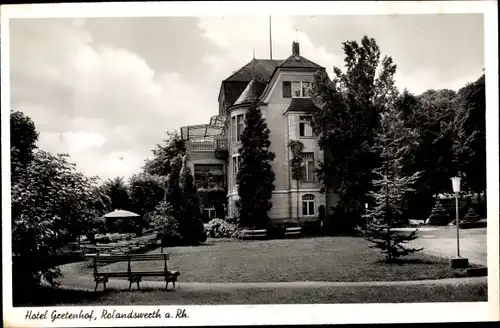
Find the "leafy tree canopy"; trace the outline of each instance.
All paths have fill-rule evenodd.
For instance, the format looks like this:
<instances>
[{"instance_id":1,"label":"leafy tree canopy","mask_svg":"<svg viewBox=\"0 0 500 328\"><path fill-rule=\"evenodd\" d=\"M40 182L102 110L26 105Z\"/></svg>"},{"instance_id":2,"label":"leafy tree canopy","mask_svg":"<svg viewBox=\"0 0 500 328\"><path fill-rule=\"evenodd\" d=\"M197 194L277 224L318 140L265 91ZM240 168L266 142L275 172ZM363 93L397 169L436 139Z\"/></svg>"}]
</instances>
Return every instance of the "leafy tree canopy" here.
<instances>
[{"instance_id":1,"label":"leafy tree canopy","mask_svg":"<svg viewBox=\"0 0 500 328\"><path fill-rule=\"evenodd\" d=\"M143 171L152 175L166 176L171 172L170 163L177 155L184 156L186 152L185 140L183 140L177 131L173 132L166 132L167 135L167 139L163 140L163 144L157 144L155 148L152 150L153 156L152 158L146 160Z\"/></svg>"}]
</instances>

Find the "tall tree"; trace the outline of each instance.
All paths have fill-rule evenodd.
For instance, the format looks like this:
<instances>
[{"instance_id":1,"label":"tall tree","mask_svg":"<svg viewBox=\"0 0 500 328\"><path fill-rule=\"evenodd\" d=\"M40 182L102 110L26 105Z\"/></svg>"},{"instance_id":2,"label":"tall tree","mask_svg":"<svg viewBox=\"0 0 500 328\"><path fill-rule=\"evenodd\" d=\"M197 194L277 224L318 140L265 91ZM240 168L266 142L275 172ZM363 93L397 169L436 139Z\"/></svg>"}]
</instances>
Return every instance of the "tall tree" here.
<instances>
[{"instance_id":1,"label":"tall tree","mask_svg":"<svg viewBox=\"0 0 500 328\"><path fill-rule=\"evenodd\" d=\"M11 172L11 177L13 181L16 181L20 175L22 170L26 169L27 165L33 160L34 156L33 152L37 149L37 143L39 134L36 130L34 122L22 113L18 111L11 111L10 116L10 140Z\"/></svg>"},{"instance_id":2,"label":"tall tree","mask_svg":"<svg viewBox=\"0 0 500 328\"><path fill-rule=\"evenodd\" d=\"M259 104L256 102L251 105L245 117L245 127L242 133L241 138L242 147L239 149L240 159L239 169L237 174L238 192L240 199L239 207L240 217L240 225L244 227L250 227L261 228L265 227L269 220L268 213L272 206L271 199L274 188L275 175L272 169L271 161L275 159L275 153L268 151L271 144L269 137L270 132L259 108Z\"/></svg>"},{"instance_id":3,"label":"tall tree","mask_svg":"<svg viewBox=\"0 0 500 328\"><path fill-rule=\"evenodd\" d=\"M153 156L152 158L146 160L143 171L152 175L166 176L171 172L170 163L172 159L179 155L184 156L186 152L186 147L185 142L178 133L177 130L173 132L166 132L167 136L167 139L163 140L163 144L157 144L155 149L152 150Z\"/></svg>"},{"instance_id":4,"label":"tall tree","mask_svg":"<svg viewBox=\"0 0 500 328\"><path fill-rule=\"evenodd\" d=\"M456 114L456 93L451 90L445 89L441 90L429 90L416 97L406 91L398 100L400 107L404 107L405 125L418 131L418 146L411 150L405 168L407 174L417 171L423 172L415 185L416 193L407 200L414 219L426 219L436 201L435 195L442 192L449 191L451 184L449 178L455 173L453 159L451 131L449 127L452 123Z\"/></svg>"},{"instance_id":5,"label":"tall tree","mask_svg":"<svg viewBox=\"0 0 500 328\"><path fill-rule=\"evenodd\" d=\"M485 126L486 118L485 89L485 77L483 74L477 81L468 84L459 90L457 95L458 109L453 123L450 127L454 133L453 143L454 159L457 170L463 174L465 186L469 187L471 191L478 193L482 192L486 190L486 130Z\"/></svg>"},{"instance_id":6,"label":"tall tree","mask_svg":"<svg viewBox=\"0 0 500 328\"><path fill-rule=\"evenodd\" d=\"M376 189L368 194L373 198L374 206L367 210L368 225L362 232L365 238L375 245L372 247L380 248L386 255L387 261L391 261L398 257L408 255L418 250L406 247L403 244L416 238L416 230L410 233L394 231L394 228L402 218L405 210L405 195L414 191L412 186L418 178L419 172L407 176L403 169L406 154L417 144L417 131L405 127L400 110L395 106L390 106L380 116L380 131L376 135L373 150L381 156L381 166L373 170L377 177L371 182Z\"/></svg>"},{"instance_id":7,"label":"tall tree","mask_svg":"<svg viewBox=\"0 0 500 328\"><path fill-rule=\"evenodd\" d=\"M128 187L125 182L123 177L117 177L108 180L103 184L103 188L110 201L110 206L112 210L116 210L120 209L127 210L133 210L133 208L130 197Z\"/></svg>"},{"instance_id":8,"label":"tall tree","mask_svg":"<svg viewBox=\"0 0 500 328\"><path fill-rule=\"evenodd\" d=\"M340 197L336 212L341 214L343 220L348 220L354 223L361 217L366 191L371 187L370 182L373 176L372 169L378 166L379 159L377 155L370 151L374 141L374 134L378 125L378 115L397 91L394 85L394 75L396 71L396 66L390 57L381 58L379 48L374 39L364 36L359 45L356 41L347 41L342 43L345 56L345 73L339 67L334 67L334 76L332 81L324 71L317 73L313 85L313 99L320 109L314 111L312 123L313 129L318 138L319 146L325 153L325 161L318 166L318 177L322 184L324 189L332 189L338 193Z\"/></svg>"},{"instance_id":9,"label":"tall tree","mask_svg":"<svg viewBox=\"0 0 500 328\"><path fill-rule=\"evenodd\" d=\"M129 180L129 189L131 202L134 213L135 212L143 217L146 217L148 213L153 211L164 198L165 191L164 187L165 183L165 177L157 176L146 173L140 173L138 174L134 174Z\"/></svg>"}]
</instances>

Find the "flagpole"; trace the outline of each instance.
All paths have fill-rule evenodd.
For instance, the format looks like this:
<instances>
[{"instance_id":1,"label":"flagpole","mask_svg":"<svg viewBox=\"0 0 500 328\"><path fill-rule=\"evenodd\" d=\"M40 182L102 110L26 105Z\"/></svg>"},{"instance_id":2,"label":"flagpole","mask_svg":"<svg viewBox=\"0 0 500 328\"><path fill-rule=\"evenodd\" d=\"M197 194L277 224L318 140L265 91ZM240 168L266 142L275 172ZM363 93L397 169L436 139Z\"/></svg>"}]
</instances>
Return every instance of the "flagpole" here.
<instances>
[{"instance_id":1,"label":"flagpole","mask_svg":"<svg viewBox=\"0 0 500 328\"><path fill-rule=\"evenodd\" d=\"M269 34L270 50L270 58L272 61L272 37L271 20L271 16L269 16Z\"/></svg>"}]
</instances>

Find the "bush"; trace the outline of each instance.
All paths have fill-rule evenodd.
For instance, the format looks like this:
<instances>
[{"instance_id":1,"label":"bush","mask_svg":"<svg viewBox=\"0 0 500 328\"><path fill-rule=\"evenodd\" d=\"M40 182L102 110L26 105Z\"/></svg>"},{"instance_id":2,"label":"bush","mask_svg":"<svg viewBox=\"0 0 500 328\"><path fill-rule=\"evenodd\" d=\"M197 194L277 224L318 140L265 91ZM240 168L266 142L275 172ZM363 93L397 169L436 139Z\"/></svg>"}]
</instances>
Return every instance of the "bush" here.
<instances>
[{"instance_id":1,"label":"bush","mask_svg":"<svg viewBox=\"0 0 500 328\"><path fill-rule=\"evenodd\" d=\"M230 218L226 218L226 222L228 222L230 224L237 225L238 223L238 218L236 217L228 217Z\"/></svg>"},{"instance_id":2,"label":"bush","mask_svg":"<svg viewBox=\"0 0 500 328\"><path fill-rule=\"evenodd\" d=\"M205 225L205 231L207 236L211 238L231 238L235 236L238 230L236 225L230 223L224 220L218 219L213 219Z\"/></svg>"},{"instance_id":3,"label":"bush","mask_svg":"<svg viewBox=\"0 0 500 328\"><path fill-rule=\"evenodd\" d=\"M480 217L475 210L474 210L471 206L465 215L463 221L468 222L476 222L480 220Z\"/></svg>"},{"instance_id":4,"label":"bush","mask_svg":"<svg viewBox=\"0 0 500 328\"><path fill-rule=\"evenodd\" d=\"M437 200L435 205L432 210L426 222L426 224L433 225L446 225L450 222L449 216L446 210L439 200Z\"/></svg>"},{"instance_id":5,"label":"bush","mask_svg":"<svg viewBox=\"0 0 500 328\"><path fill-rule=\"evenodd\" d=\"M150 220L152 224L158 232L158 238L162 240L162 245L167 246L177 246L181 244L182 240L181 234L179 232L179 225L172 213L173 211L167 202L162 201L156 208L149 216Z\"/></svg>"},{"instance_id":6,"label":"bush","mask_svg":"<svg viewBox=\"0 0 500 328\"><path fill-rule=\"evenodd\" d=\"M269 237L269 238L274 239L284 238L286 234L286 227L284 224L280 223L274 223L270 221L267 225L267 233Z\"/></svg>"},{"instance_id":7,"label":"bush","mask_svg":"<svg viewBox=\"0 0 500 328\"><path fill-rule=\"evenodd\" d=\"M321 221L314 221L312 222L305 222L302 226L302 232L303 234L312 236L319 235L323 234L325 229L324 225L322 229L321 225Z\"/></svg>"}]
</instances>

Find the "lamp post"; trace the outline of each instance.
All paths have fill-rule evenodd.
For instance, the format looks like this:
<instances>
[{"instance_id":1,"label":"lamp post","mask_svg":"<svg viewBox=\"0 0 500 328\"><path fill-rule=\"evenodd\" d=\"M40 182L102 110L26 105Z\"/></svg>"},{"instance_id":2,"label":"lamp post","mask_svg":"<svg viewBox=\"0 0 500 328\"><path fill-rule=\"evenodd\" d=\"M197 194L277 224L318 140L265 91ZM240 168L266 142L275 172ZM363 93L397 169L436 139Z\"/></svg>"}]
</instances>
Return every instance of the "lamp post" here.
<instances>
[{"instance_id":1,"label":"lamp post","mask_svg":"<svg viewBox=\"0 0 500 328\"><path fill-rule=\"evenodd\" d=\"M457 257L450 260L450 266L453 268L468 268L468 259L460 257L460 244L459 233L460 229L459 224L459 197L461 177L451 177L452 183L453 191L455 195L456 213L456 221L455 226L456 224L457 247Z\"/></svg>"}]
</instances>

